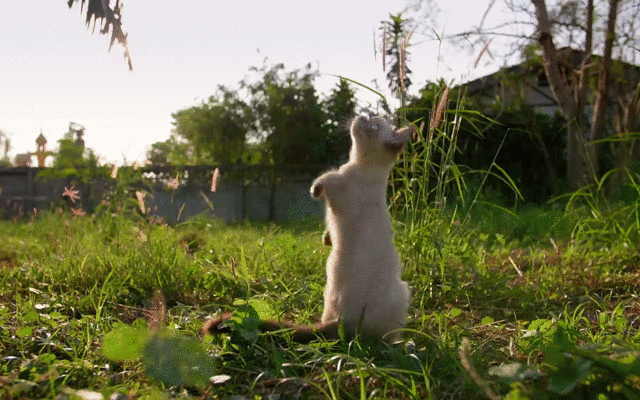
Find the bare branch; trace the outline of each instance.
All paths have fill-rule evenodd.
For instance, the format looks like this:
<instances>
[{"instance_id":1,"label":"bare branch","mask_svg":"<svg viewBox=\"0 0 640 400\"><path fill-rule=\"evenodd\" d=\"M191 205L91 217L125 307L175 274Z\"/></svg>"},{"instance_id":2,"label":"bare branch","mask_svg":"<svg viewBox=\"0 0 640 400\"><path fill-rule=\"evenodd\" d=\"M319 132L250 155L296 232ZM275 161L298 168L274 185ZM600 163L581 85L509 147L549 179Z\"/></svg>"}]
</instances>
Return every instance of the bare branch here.
<instances>
[{"instance_id":1,"label":"bare branch","mask_svg":"<svg viewBox=\"0 0 640 400\"><path fill-rule=\"evenodd\" d=\"M496 0L491 0L491 1L484 13L478 27L480 29L482 29L483 26L486 18L490 11L493 7L495 4Z\"/></svg>"},{"instance_id":2,"label":"bare branch","mask_svg":"<svg viewBox=\"0 0 640 400\"><path fill-rule=\"evenodd\" d=\"M594 7L593 0L588 0L587 11L586 33L585 44L585 53L589 56L591 55L593 46L593 9Z\"/></svg>"},{"instance_id":3,"label":"bare branch","mask_svg":"<svg viewBox=\"0 0 640 400\"><path fill-rule=\"evenodd\" d=\"M487 36L508 37L512 38L525 39L530 39L536 37L531 35L519 34L508 33L496 31L484 31L480 34ZM447 36L444 37L445 40L449 39L464 38L468 38L472 36L479 35L478 31L467 31Z\"/></svg>"}]
</instances>

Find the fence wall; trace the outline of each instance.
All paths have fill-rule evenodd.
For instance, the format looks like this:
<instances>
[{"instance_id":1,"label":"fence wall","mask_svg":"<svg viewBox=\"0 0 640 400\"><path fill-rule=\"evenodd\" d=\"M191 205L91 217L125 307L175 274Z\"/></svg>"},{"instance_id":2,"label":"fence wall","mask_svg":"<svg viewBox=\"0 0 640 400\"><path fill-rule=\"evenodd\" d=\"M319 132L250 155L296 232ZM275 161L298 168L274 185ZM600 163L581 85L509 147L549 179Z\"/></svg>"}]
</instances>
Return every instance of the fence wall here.
<instances>
[{"instance_id":1,"label":"fence wall","mask_svg":"<svg viewBox=\"0 0 640 400\"><path fill-rule=\"evenodd\" d=\"M281 222L323 216L322 204L310 197L309 188L314 178L326 168L321 166L303 167L290 166L282 167L220 166L221 178L216 193L209 190L214 167L206 166L193 166L181 168L167 167L145 168L140 171L144 179L135 185L147 189L151 185L150 195L145 198L145 203L150 211L172 223L180 222L203 213L231 222L245 220L274 221ZM34 208L42 210L63 204L62 194L64 187L70 185L73 179L44 179L37 176L44 168L15 167L0 170L0 207L5 218L31 213ZM82 209L90 211L105 197L115 184L115 180L103 179L94 179L87 183L75 184L81 195ZM180 186L175 190L168 189L167 182L176 176L180 177Z\"/></svg>"}]
</instances>

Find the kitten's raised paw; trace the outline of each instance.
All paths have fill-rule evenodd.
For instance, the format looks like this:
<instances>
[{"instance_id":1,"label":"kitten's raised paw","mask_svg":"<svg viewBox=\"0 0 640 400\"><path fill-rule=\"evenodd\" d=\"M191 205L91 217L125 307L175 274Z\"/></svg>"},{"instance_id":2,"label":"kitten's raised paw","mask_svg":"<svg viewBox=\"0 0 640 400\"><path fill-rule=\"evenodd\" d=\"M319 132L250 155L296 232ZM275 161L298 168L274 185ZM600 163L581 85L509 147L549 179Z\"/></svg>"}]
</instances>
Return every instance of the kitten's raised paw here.
<instances>
[{"instance_id":1,"label":"kitten's raised paw","mask_svg":"<svg viewBox=\"0 0 640 400\"><path fill-rule=\"evenodd\" d=\"M320 197L323 193L324 189L323 185L319 184L313 184L311 188L311 193L312 197L316 198L316 199Z\"/></svg>"},{"instance_id":2,"label":"kitten's raised paw","mask_svg":"<svg viewBox=\"0 0 640 400\"><path fill-rule=\"evenodd\" d=\"M325 231L323 235L323 244L326 246L332 246L332 242L331 238L330 233L329 231Z\"/></svg>"}]
</instances>

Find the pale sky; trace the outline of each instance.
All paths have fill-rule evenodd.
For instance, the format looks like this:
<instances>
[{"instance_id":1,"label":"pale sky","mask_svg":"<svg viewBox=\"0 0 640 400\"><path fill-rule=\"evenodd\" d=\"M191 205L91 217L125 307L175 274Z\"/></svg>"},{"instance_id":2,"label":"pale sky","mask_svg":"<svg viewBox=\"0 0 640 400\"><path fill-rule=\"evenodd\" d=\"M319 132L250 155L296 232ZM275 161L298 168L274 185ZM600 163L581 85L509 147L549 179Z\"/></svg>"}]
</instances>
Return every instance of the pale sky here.
<instances>
[{"instance_id":1,"label":"pale sky","mask_svg":"<svg viewBox=\"0 0 640 400\"><path fill-rule=\"evenodd\" d=\"M407 4L405 0L390 0L301 2L287 0L224 2L206 0L178 1L124 0L123 27L128 36L134 71L130 73L123 58L122 48L116 44L107 53L109 37L87 31L78 3L68 10L65 0L37 0L32 2L5 1L0 4L0 130L9 135L12 145L11 155L35 150L35 139L42 130L48 141L47 149L54 149L72 121L86 126L84 142L99 155L103 163L143 162L150 144L168 139L172 128L171 113L197 104L212 95L220 84L236 89L239 80L249 75L249 66L260 67L267 56L269 65L284 63L287 71L303 67L309 62L322 73L315 86L323 95L336 85L338 79L327 74L341 75L368 85L376 78L385 95L391 99L381 67L380 53L374 58L373 34L379 35L380 21L403 10ZM414 93L428 81L440 78L461 82L498 70L502 61L485 59L479 68L473 69L475 55L445 47L439 51L439 43L415 35L409 62ZM479 22L488 1L478 0L441 1L440 32L451 33L467 29ZM376 100L374 96L360 89L356 95L363 102ZM499 21L501 11L493 10L489 17Z\"/></svg>"}]
</instances>

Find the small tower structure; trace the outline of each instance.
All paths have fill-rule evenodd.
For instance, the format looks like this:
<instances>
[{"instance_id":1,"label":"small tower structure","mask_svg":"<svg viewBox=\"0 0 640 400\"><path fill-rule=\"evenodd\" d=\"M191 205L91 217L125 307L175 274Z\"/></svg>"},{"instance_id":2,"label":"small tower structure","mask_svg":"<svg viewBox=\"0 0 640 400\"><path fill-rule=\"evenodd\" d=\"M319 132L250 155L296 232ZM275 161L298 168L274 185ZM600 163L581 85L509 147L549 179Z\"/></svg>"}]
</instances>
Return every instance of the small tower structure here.
<instances>
[{"instance_id":1,"label":"small tower structure","mask_svg":"<svg viewBox=\"0 0 640 400\"><path fill-rule=\"evenodd\" d=\"M75 131L76 135L75 146L76 146L84 150L85 146L85 142L83 138L84 132L84 127L81 129L76 129Z\"/></svg>"},{"instance_id":2,"label":"small tower structure","mask_svg":"<svg viewBox=\"0 0 640 400\"><path fill-rule=\"evenodd\" d=\"M43 168L41 167L45 167L45 163L47 155L48 155L46 151L46 145L47 141L43 134L41 129L41 132L39 136L38 136L36 140L37 148L36 154L38 162L38 167Z\"/></svg>"}]
</instances>

